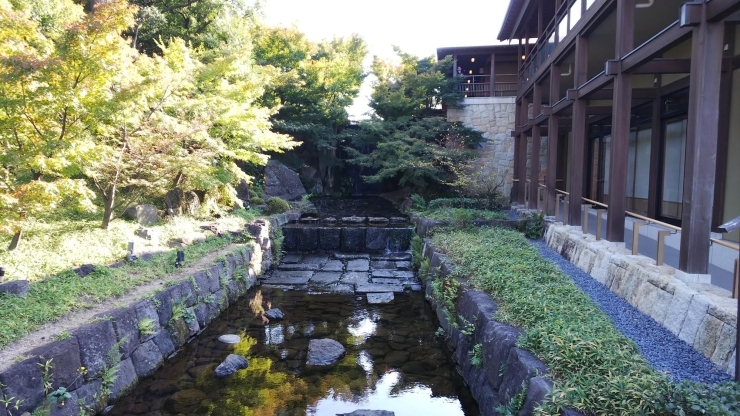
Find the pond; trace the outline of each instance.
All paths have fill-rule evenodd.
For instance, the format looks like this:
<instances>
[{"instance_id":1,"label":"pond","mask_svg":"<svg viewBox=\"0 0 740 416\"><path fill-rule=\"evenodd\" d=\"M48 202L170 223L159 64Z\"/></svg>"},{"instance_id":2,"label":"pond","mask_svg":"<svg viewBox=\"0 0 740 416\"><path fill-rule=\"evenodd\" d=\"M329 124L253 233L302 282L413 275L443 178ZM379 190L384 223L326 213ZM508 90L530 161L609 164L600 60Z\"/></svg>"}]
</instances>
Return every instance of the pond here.
<instances>
[{"instance_id":1,"label":"pond","mask_svg":"<svg viewBox=\"0 0 740 416\"><path fill-rule=\"evenodd\" d=\"M420 293L397 294L390 304L369 305L364 295L310 294L304 291L258 288L226 311L205 330L151 377L141 381L137 387L107 414L114 415L333 415L347 413L360 409L393 411L397 415L479 416L477 406L456 371L442 339L434 335L439 325L429 306ZM328 369L305 366L309 339L329 338L339 341L346 349L345 357ZM243 354L249 361L249 367L223 379L215 379L213 370L230 353ZM286 316L282 321L264 323L257 312L261 308L280 308ZM216 338L228 333L241 335L241 341L232 347L220 342Z\"/></svg>"}]
</instances>

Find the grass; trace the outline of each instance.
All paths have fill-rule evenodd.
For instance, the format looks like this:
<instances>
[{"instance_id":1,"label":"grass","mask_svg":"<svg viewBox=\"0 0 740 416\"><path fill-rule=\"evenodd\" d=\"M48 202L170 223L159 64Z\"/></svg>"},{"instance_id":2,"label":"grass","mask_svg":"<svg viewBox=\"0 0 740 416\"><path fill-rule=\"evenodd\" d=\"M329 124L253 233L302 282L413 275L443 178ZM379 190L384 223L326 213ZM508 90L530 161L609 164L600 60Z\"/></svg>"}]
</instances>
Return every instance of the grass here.
<instances>
[{"instance_id":1,"label":"grass","mask_svg":"<svg viewBox=\"0 0 740 416\"><path fill-rule=\"evenodd\" d=\"M174 272L176 252L164 247L156 247L168 251L156 256L150 261L135 261L118 268L97 267L93 273L82 279L71 270L82 262L103 266L123 258L127 252L127 241L136 241L143 245L148 241L134 236L139 224L118 220L113 222L109 231L99 230L98 222L82 219L53 222L35 222L30 225L18 250L11 252L3 251L0 255L0 264L6 265L10 279L24 278L31 281L30 292L23 297L0 294L0 349L46 323L56 321L68 313L108 299L126 294L137 286L156 280ZM235 241L229 233L219 237L211 236L201 243L184 248L186 265L197 262L211 252L222 249ZM202 232L199 227L200 223L192 218L178 217L170 221L160 223L152 227L159 232L161 242L166 243L169 239L197 231ZM219 219L219 224L230 229L243 229L247 221L256 215L251 211L246 211Z\"/></svg>"},{"instance_id":2,"label":"grass","mask_svg":"<svg viewBox=\"0 0 740 416\"><path fill-rule=\"evenodd\" d=\"M455 276L468 279L472 285L493 295L501 306L495 319L520 327L525 331L518 344L534 353L548 365L555 383L551 404L542 406L542 415L556 415L561 407L569 407L600 415L623 414L689 415L694 414L731 415L740 413L740 386L734 383L724 383L715 388L697 383L681 384L682 388L654 370L639 353L635 345L614 328L613 324L573 282L540 254L519 232L493 228L460 230L443 229L433 236L434 245L444 250L456 267ZM700 403L693 399L698 396L706 400Z\"/></svg>"},{"instance_id":3,"label":"grass","mask_svg":"<svg viewBox=\"0 0 740 416\"><path fill-rule=\"evenodd\" d=\"M493 211L476 209L460 208L439 208L422 212L421 215L426 218L441 221L446 221L463 216L469 216L473 219L494 220L504 220L508 219L507 213L500 211Z\"/></svg>"}]
</instances>

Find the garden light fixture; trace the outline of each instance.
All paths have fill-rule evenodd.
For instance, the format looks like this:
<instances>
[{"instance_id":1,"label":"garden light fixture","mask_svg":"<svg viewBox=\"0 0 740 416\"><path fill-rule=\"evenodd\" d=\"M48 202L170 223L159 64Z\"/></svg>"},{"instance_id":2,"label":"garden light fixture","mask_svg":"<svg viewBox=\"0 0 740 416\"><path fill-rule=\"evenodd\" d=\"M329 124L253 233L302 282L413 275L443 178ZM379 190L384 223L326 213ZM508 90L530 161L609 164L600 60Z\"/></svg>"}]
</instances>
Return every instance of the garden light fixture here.
<instances>
[{"instance_id":1,"label":"garden light fixture","mask_svg":"<svg viewBox=\"0 0 740 416\"><path fill-rule=\"evenodd\" d=\"M183 250L178 250L177 253L177 258L175 263L175 267L182 267L184 263L185 259L185 255Z\"/></svg>"}]
</instances>

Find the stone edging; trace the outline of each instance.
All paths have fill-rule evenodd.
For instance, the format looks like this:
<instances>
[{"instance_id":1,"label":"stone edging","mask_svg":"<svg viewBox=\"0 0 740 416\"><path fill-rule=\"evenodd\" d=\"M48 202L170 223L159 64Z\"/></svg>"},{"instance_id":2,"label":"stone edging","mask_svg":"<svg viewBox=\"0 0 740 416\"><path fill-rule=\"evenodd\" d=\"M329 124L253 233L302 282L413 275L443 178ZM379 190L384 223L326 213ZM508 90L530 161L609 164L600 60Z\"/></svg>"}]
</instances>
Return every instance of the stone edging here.
<instances>
[{"instance_id":1,"label":"stone edging","mask_svg":"<svg viewBox=\"0 0 740 416\"><path fill-rule=\"evenodd\" d=\"M287 214L273 216L268 220L257 220L247 226L247 231L257 242L250 248L246 247L225 257L225 261L218 261L144 300L132 304L127 307L106 312L93 322L71 331L71 336L63 340L55 341L25 353L31 357L14 364L0 374L0 382L3 386L0 399L14 398L8 409L0 403L0 416L18 415L24 412L30 412L45 404L43 365L52 360L46 379L51 376L51 392L62 386L72 395L63 408L52 404L50 415L80 415L81 406L90 412L100 412L117 401L132 389L140 379L152 375L162 363L241 297L255 284L257 276L272 265L272 242L269 231L273 227L279 227L287 223ZM112 364L118 365L118 373L109 389L107 400L102 400L103 372ZM118 343L121 360L117 363L107 363L108 354ZM151 331L145 334L140 332L138 324L145 319L152 320ZM176 304L182 311L182 316L173 318L173 308ZM78 370L83 366L87 372L84 376L79 376ZM184 318L185 314L196 318L188 323ZM21 400L17 410L11 405Z\"/></svg>"},{"instance_id":2,"label":"stone edging","mask_svg":"<svg viewBox=\"0 0 740 416\"><path fill-rule=\"evenodd\" d=\"M476 291L467 286L466 282L460 281L461 293L458 298L456 314L457 326L450 322L446 308L434 299L430 279L424 283L426 298L435 310L441 326L445 331L453 357L458 366L458 370L468 385L478 405L483 416L494 416L499 414L495 410L500 404L507 404L526 387L526 395L523 406L518 415L523 416L533 415L536 407L543 402L552 389L552 382L544 377L549 373L548 368L530 352L514 346L523 330L494 320L493 316L498 307L493 298L484 292ZM447 256L431 244L431 239L424 238L423 257L429 260L429 269L432 276L447 277L455 266L447 261ZM475 344L481 344L483 363L481 367L473 366L470 361L470 355ZM473 335L464 335L460 329L463 325L459 317L474 325ZM431 220L417 219L417 230L423 228L426 232L429 228L421 224ZM566 408L561 414L573 416L582 414Z\"/></svg>"},{"instance_id":3,"label":"stone edging","mask_svg":"<svg viewBox=\"0 0 740 416\"><path fill-rule=\"evenodd\" d=\"M734 376L736 328L737 317L736 300L719 295L718 289L708 285L686 283L675 276L678 272L670 266L656 266L655 261L644 256L635 256L621 244L599 241L590 235L583 235L580 228L548 223L545 238L546 243L563 257L607 287L613 292L650 317L705 356L730 375Z\"/></svg>"}]
</instances>

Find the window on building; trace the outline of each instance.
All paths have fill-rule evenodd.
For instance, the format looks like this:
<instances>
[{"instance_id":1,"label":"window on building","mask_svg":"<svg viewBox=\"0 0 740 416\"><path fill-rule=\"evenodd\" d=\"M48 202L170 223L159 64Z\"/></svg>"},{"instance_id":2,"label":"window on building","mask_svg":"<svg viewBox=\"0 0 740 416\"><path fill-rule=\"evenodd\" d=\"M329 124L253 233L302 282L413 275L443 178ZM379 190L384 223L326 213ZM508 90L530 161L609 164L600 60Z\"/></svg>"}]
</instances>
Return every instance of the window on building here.
<instances>
[{"instance_id":1,"label":"window on building","mask_svg":"<svg viewBox=\"0 0 740 416\"><path fill-rule=\"evenodd\" d=\"M669 218L680 219L682 214L682 205L685 158L686 135L687 129L687 119L683 118L665 121L664 134L663 182L660 212L661 216Z\"/></svg>"}]
</instances>

